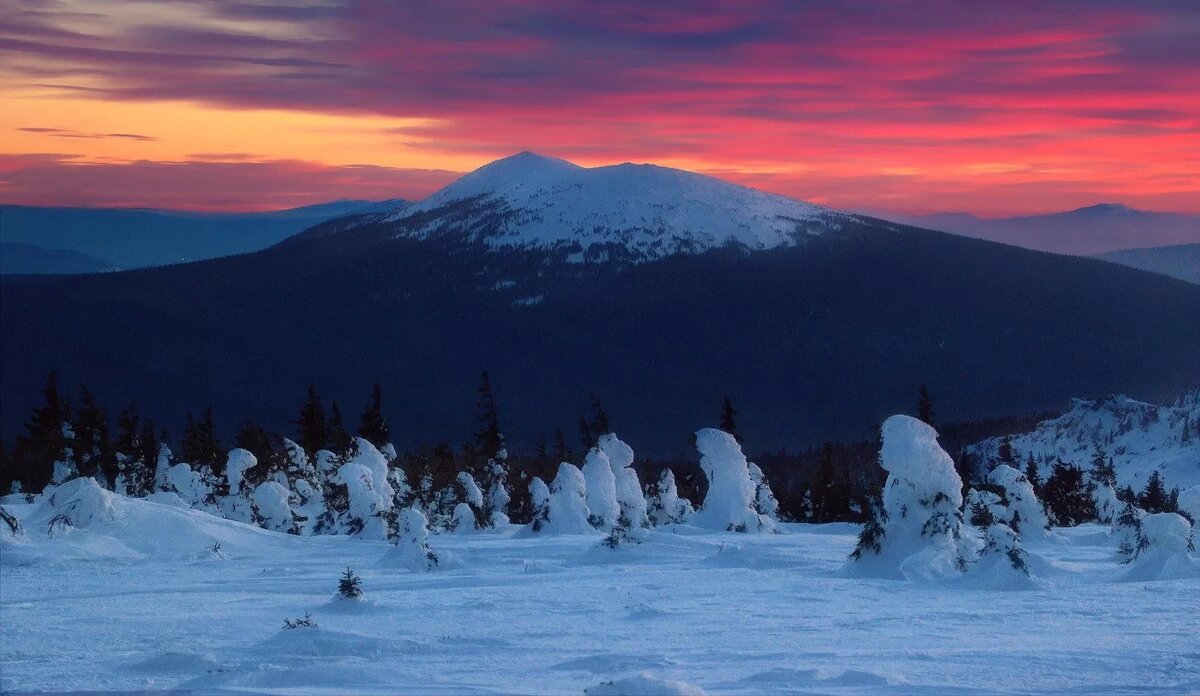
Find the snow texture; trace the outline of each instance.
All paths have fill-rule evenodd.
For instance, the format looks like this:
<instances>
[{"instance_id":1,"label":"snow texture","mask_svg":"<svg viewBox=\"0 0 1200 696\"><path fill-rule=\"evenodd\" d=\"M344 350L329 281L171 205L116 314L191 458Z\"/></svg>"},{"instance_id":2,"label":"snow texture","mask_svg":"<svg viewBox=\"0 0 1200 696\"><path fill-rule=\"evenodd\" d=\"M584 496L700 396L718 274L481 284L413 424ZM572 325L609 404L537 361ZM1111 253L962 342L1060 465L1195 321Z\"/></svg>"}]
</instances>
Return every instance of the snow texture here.
<instances>
[{"instance_id":1,"label":"snow texture","mask_svg":"<svg viewBox=\"0 0 1200 696\"><path fill-rule=\"evenodd\" d=\"M585 696L704 696L705 692L697 687L684 682L665 680L654 676L648 673L641 673L636 675L604 682L584 690Z\"/></svg>"},{"instance_id":2,"label":"snow texture","mask_svg":"<svg viewBox=\"0 0 1200 696\"><path fill-rule=\"evenodd\" d=\"M732 435L714 428L707 428L696 432L696 445L701 455L700 466L708 479L709 487L704 501L699 510L690 518L690 524L707 529L744 532L772 531L774 526L771 520L758 513L755 508L756 487L751 479L747 461L740 446Z\"/></svg>"}]
</instances>

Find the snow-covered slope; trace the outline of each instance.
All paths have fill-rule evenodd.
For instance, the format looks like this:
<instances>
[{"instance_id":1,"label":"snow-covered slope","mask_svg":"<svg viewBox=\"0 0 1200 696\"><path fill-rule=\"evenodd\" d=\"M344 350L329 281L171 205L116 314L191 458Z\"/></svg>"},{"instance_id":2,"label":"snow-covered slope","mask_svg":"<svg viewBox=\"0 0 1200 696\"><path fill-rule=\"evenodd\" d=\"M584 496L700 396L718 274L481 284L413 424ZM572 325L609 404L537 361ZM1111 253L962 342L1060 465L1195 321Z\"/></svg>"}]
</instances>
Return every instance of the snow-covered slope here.
<instances>
[{"instance_id":1,"label":"snow-covered slope","mask_svg":"<svg viewBox=\"0 0 1200 696\"><path fill-rule=\"evenodd\" d=\"M563 160L525 152L491 163L471 173L412 206L373 218L370 222L396 226L396 234L421 238L455 233L485 240L490 247L550 247L579 245L577 251L585 252L594 245L620 245L636 259L656 258L673 253L703 251L733 241L757 250L798 243L807 235L818 235L837 230L851 215L686 171L651 165L629 163L588 169Z\"/></svg>"},{"instance_id":2,"label":"snow-covered slope","mask_svg":"<svg viewBox=\"0 0 1200 696\"><path fill-rule=\"evenodd\" d=\"M1139 401L1123 396L1112 396L1097 400L1074 399L1067 412L1057 418L1040 423L1033 432L1010 436L1011 447L1021 467L1032 452L1043 477L1048 476L1056 458L1089 470L1097 441L1114 463L1119 484L1141 489L1152 471L1159 470L1167 486L1185 489L1200 482L1200 390L1179 398L1173 405L1160 406ZM998 462L1002 438L992 438L966 448L986 471Z\"/></svg>"}]
</instances>

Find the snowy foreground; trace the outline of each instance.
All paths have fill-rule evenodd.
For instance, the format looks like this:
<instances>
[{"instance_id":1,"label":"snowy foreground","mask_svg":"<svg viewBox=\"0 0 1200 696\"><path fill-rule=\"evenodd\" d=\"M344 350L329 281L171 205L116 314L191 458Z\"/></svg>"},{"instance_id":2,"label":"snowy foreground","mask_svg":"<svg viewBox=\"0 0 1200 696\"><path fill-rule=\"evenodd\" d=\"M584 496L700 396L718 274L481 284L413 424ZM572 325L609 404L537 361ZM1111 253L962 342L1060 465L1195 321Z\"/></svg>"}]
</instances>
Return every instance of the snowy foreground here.
<instances>
[{"instance_id":1,"label":"snowy foreground","mask_svg":"<svg viewBox=\"0 0 1200 696\"><path fill-rule=\"evenodd\" d=\"M1134 581L1116 560L1109 528L1094 525L1054 530L1046 539L1024 544L1037 586L1012 592L976 589L963 578L914 582L850 577L844 569L858 526L780 524L780 534L738 534L671 525L648 531L645 542L604 549L595 535L532 535L514 526L467 535L435 534L429 543L447 561L433 573L413 573L383 562L389 543L336 536L297 537L145 500L119 499L116 518L98 528L64 530L53 539L32 534L27 543L5 546L0 572L0 690L170 689L318 693L604 693L602 683L617 680L615 694L646 686L648 693L731 693L1200 692L1200 578ZM335 600L338 577L349 565L362 579L362 600ZM301 618L309 611L318 627L283 630L283 620ZM37 506L11 505L10 512L27 520Z\"/></svg>"}]
</instances>

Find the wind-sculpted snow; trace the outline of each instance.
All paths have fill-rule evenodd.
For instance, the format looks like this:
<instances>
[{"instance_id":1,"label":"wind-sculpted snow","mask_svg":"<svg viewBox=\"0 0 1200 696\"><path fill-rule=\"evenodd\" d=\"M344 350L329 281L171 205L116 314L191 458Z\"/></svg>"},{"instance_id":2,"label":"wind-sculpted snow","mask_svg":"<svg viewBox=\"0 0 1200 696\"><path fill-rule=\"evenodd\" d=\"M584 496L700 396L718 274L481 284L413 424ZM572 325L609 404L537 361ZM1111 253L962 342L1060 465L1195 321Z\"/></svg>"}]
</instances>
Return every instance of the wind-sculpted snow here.
<instances>
[{"instance_id":1,"label":"wind-sculpted snow","mask_svg":"<svg viewBox=\"0 0 1200 696\"><path fill-rule=\"evenodd\" d=\"M755 507L756 488L751 479L747 461L740 446L732 435L717 429L707 428L696 432L696 446L701 456L700 465L708 480L709 487L703 503L699 509L690 519L690 524L709 529L748 532L770 531L775 527L770 519L758 513Z\"/></svg>"},{"instance_id":2,"label":"wind-sculpted snow","mask_svg":"<svg viewBox=\"0 0 1200 696\"><path fill-rule=\"evenodd\" d=\"M856 524L781 524L782 534L747 535L680 525L648 531L640 544L597 550L597 536L523 534L515 525L479 534L429 534L421 520L406 525L404 553L385 541L339 536L296 537L140 499L112 496L112 518L49 535L33 520L42 503L8 495L3 506L24 523L26 541L13 543L0 534L1 691L162 691L350 694L439 693L638 693L784 694L799 693L911 694L916 693L1193 693L1200 689L1189 638L1197 628L1190 600L1200 594L1200 577L1182 575L1124 582L1140 564L1119 565L1105 529L1095 525L1059 530L1039 546L1034 591L1000 583L1011 568L1005 549L1019 540L996 529L995 573L916 583L839 576L838 570L855 544ZM330 600L348 566L363 580L361 601ZM282 623L307 616L315 626L283 630ZM426 548L440 559L431 574Z\"/></svg>"},{"instance_id":3,"label":"wind-sculpted snow","mask_svg":"<svg viewBox=\"0 0 1200 696\"><path fill-rule=\"evenodd\" d=\"M1042 422L1033 432L1013 435L1010 439L1015 464L1023 468L1029 454L1033 454L1043 480L1050 474L1050 468L1057 459L1089 471L1097 442L1114 464L1118 483L1140 490L1155 469L1159 470L1167 486L1183 489L1200 483L1200 390L1179 398L1173 405L1161 406L1135 400L1125 396L1112 396L1097 400L1074 399L1066 412L1057 418ZM995 437L968 447L967 452L975 456L980 474L986 474L994 464L999 463L1002 438Z\"/></svg>"},{"instance_id":4,"label":"wind-sculpted snow","mask_svg":"<svg viewBox=\"0 0 1200 696\"><path fill-rule=\"evenodd\" d=\"M441 235L459 235L482 240L491 247L571 247L579 250L572 260L582 260L591 248L621 247L629 258L648 260L679 252L700 252L734 242L756 250L800 243L805 236L833 233L852 216L834 210L685 171L651 165L624 164L586 169L565 161L526 152L491 163L467 175L416 204L389 214L365 218L362 222L390 224L401 235L423 238Z\"/></svg>"}]
</instances>

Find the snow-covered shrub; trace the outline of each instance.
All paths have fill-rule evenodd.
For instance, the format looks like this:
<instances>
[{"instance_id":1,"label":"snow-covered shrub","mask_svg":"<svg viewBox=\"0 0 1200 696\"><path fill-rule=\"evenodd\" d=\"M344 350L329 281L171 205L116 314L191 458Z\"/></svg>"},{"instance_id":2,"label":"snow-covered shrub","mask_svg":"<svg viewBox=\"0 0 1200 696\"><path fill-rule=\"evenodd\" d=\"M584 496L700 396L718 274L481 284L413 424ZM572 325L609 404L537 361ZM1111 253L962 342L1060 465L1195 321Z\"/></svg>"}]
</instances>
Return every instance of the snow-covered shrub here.
<instances>
[{"instance_id":1,"label":"snow-covered shrub","mask_svg":"<svg viewBox=\"0 0 1200 696\"><path fill-rule=\"evenodd\" d=\"M620 507L617 499L615 478L612 465L607 455L598 446L592 448L586 455L582 471L585 482L586 502L589 513L588 518L593 527L606 531L619 522L620 514Z\"/></svg>"},{"instance_id":2,"label":"snow-covered shrub","mask_svg":"<svg viewBox=\"0 0 1200 696\"><path fill-rule=\"evenodd\" d=\"M306 612L303 618L292 619L284 618L283 629L288 630L306 628L318 628L316 621L311 617L311 612Z\"/></svg>"},{"instance_id":3,"label":"snow-covered shrub","mask_svg":"<svg viewBox=\"0 0 1200 696\"><path fill-rule=\"evenodd\" d=\"M166 473L167 491L174 492L191 507L212 510L215 502L213 488L200 472L194 470L186 463L181 462L170 466Z\"/></svg>"},{"instance_id":4,"label":"snow-covered shrub","mask_svg":"<svg viewBox=\"0 0 1200 696\"><path fill-rule=\"evenodd\" d=\"M1176 513L1156 513L1147 515L1140 520L1140 538L1135 552L1128 561L1129 568L1123 579L1144 581L1200 577L1200 560L1190 557L1195 548L1191 526L1184 517Z\"/></svg>"},{"instance_id":5,"label":"snow-covered shrub","mask_svg":"<svg viewBox=\"0 0 1200 696\"><path fill-rule=\"evenodd\" d=\"M113 506L114 494L100 487L96 481L89 477L80 477L59 485L45 497L40 505L30 516L31 520L46 521L47 533L53 536L60 530L71 527L87 528L97 523L112 520L115 514Z\"/></svg>"},{"instance_id":6,"label":"snow-covered shrub","mask_svg":"<svg viewBox=\"0 0 1200 696\"><path fill-rule=\"evenodd\" d=\"M620 518L624 525L630 528L639 528L649 526L646 501L636 472L632 467L635 458L633 450L613 433L601 435L596 444L607 457L613 470L616 496L620 512Z\"/></svg>"},{"instance_id":7,"label":"snow-covered shrub","mask_svg":"<svg viewBox=\"0 0 1200 696\"><path fill-rule=\"evenodd\" d=\"M590 534L596 532L589 520L589 509L586 497L586 485L583 473L573 465L563 462L560 466L556 477L551 485L548 503L547 520L540 531L556 534ZM612 469L608 469L610 482ZM607 460L602 463L607 467Z\"/></svg>"},{"instance_id":8,"label":"snow-covered shrub","mask_svg":"<svg viewBox=\"0 0 1200 696\"><path fill-rule=\"evenodd\" d=\"M532 514L532 518L529 529L534 532L541 532L549 520L550 499L551 494L549 489L540 477L534 477L529 484Z\"/></svg>"},{"instance_id":9,"label":"snow-covered shrub","mask_svg":"<svg viewBox=\"0 0 1200 696\"><path fill-rule=\"evenodd\" d=\"M1037 498L1032 486L1024 474L1012 467L1001 463L988 474L988 481L1003 490L1006 503L1006 514L1002 518L998 516L997 521L1006 525L1026 539L1044 538L1049 527L1048 520L1041 502Z\"/></svg>"},{"instance_id":10,"label":"snow-covered shrub","mask_svg":"<svg viewBox=\"0 0 1200 696\"><path fill-rule=\"evenodd\" d=\"M294 534L299 533L297 524L289 502L290 495L288 489L278 482L273 480L269 480L259 484L255 489L253 499L263 527L274 531Z\"/></svg>"},{"instance_id":11,"label":"snow-covered shrub","mask_svg":"<svg viewBox=\"0 0 1200 696\"><path fill-rule=\"evenodd\" d=\"M398 517L399 532L393 542L394 546L385 556L383 561L385 565L404 567L415 572L429 572L439 567L441 560L428 544L429 531L427 518L420 510L411 507L401 511Z\"/></svg>"},{"instance_id":12,"label":"snow-covered shrub","mask_svg":"<svg viewBox=\"0 0 1200 696\"><path fill-rule=\"evenodd\" d=\"M1189 517L1194 526L1200 527L1200 484L1189 488L1179 493L1177 500L1178 508L1181 513Z\"/></svg>"},{"instance_id":13,"label":"snow-covered shrub","mask_svg":"<svg viewBox=\"0 0 1200 696\"><path fill-rule=\"evenodd\" d=\"M952 459L938 446L936 430L923 422L910 416L897 415L886 419L882 428L881 466L889 473L883 489L882 508L873 505L872 516L851 559L850 570L856 573L908 579L923 577L944 577L963 572L967 566L962 513L961 482Z\"/></svg>"},{"instance_id":14,"label":"snow-covered shrub","mask_svg":"<svg viewBox=\"0 0 1200 696\"><path fill-rule=\"evenodd\" d=\"M686 521L694 512L690 501L679 496L676 482L673 472L670 468L664 468L655 486L648 508L648 515L653 525L677 524Z\"/></svg>"},{"instance_id":15,"label":"snow-covered shrub","mask_svg":"<svg viewBox=\"0 0 1200 696\"><path fill-rule=\"evenodd\" d=\"M754 507L759 514L777 522L779 505L761 469L753 462L747 464L751 480L755 487L755 500Z\"/></svg>"},{"instance_id":16,"label":"snow-covered shrub","mask_svg":"<svg viewBox=\"0 0 1200 696\"><path fill-rule=\"evenodd\" d=\"M758 513L754 506L756 490L749 473L748 463L736 439L726 432L713 428L707 428L696 432L696 445L701 455L700 465L708 479L709 487L704 501L699 510L691 517L690 524L704 528L725 531L750 532L772 531L774 527L771 520Z\"/></svg>"}]
</instances>

